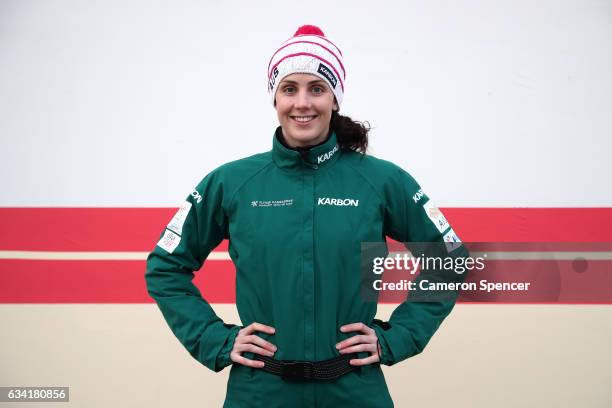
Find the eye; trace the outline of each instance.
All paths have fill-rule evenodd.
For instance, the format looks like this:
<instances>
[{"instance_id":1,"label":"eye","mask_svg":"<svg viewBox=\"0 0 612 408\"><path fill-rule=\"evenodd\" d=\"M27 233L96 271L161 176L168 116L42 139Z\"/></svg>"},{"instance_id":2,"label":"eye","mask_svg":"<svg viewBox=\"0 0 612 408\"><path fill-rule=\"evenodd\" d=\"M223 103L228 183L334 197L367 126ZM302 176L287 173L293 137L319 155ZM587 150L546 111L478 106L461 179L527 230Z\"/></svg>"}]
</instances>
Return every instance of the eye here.
<instances>
[{"instance_id":1,"label":"eye","mask_svg":"<svg viewBox=\"0 0 612 408\"><path fill-rule=\"evenodd\" d=\"M320 94L325 92L325 88L319 85L316 85L312 87L312 90L313 94Z\"/></svg>"},{"instance_id":2,"label":"eye","mask_svg":"<svg viewBox=\"0 0 612 408\"><path fill-rule=\"evenodd\" d=\"M296 92L296 88L295 87L291 85L286 85L288 86L283 87L283 93L288 94L292 94Z\"/></svg>"}]
</instances>

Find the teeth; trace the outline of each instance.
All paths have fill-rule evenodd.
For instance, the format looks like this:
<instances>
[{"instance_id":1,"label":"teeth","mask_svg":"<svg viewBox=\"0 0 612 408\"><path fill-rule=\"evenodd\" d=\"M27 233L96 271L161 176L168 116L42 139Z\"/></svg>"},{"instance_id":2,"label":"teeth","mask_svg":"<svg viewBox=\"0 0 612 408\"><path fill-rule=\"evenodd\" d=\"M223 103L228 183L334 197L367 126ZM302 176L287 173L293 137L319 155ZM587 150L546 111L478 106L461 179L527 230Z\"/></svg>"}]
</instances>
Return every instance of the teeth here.
<instances>
[{"instance_id":1,"label":"teeth","mask_svg":"<svg viewBox=\"0 0 612 408\"><path fill-rule=\"evenodd\" d=\"M315 117L313 116L294 116L293 118L298 121L301 122L306 122L311 120Z\"/></svg>"}]
</instances>

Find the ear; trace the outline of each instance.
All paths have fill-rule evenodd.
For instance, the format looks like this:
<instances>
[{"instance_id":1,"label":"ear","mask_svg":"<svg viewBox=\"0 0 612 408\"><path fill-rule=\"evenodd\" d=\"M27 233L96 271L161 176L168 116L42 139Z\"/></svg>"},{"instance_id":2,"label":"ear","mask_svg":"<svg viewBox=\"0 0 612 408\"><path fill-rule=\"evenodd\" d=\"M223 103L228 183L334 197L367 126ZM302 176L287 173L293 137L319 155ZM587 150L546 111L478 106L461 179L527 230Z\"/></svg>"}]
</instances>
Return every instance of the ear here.
<instances>
[{"instance_id":1,"label":"ear","mask_svg":"<svg viewBox=\"0 0 612 408\"><path fill-rule=\"evenodd\" d=\"M334 98L333 108L332 109L337 112L339 111L339 106L335 97Z\"/></svg>"}]
</instances>

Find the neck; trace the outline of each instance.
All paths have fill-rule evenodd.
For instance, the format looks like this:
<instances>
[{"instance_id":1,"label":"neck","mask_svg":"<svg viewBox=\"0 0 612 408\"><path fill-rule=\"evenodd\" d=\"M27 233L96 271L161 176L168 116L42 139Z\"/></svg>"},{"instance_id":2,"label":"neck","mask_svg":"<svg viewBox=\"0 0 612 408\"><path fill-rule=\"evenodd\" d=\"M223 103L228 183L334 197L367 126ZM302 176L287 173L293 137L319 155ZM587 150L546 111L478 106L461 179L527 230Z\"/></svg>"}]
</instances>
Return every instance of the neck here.
<instances>
[{"instance_id":1,"label":"neck","mask_svg":"<svg viewBox=\"0 0 612 408\"><path fill-rule=\"evenodd\" d=\"M306 151L317 146L319 146L327 142L331 135L331 129L329 129L326 137L321 142L314 144L310 145L298 146L293 146L288 143L284 135L283 136L282 128L279 126L277 130L276 136L281 143L287 148L292 150L301 151Z\"/></svg>"}]
</instances>

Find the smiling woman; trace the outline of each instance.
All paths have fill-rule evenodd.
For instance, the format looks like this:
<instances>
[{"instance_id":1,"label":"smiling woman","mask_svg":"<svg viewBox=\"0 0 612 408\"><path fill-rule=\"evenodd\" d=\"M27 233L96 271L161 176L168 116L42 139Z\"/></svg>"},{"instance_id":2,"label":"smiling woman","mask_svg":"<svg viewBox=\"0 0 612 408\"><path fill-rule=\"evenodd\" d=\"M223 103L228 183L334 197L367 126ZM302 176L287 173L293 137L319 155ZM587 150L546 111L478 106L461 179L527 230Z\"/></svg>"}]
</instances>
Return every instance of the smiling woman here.
<instances>
[{"instance_id":1,"label":"smiling woman","mask_svg":"<svg viewBox=\"0 0 612 408\"><path fill-rule=\"evenodd\" d=\"M384 241L386 236L403 242L441 242L460 239L408 172L391 163L366 154L369 127L339 113L344 93L345 75L342 53L316 26L303 26L274 52L268 66L268 90L279 121L272 140L272 150L223 165L204 177L168 224L147 261L146 280L149 294L154 298L172 330L193 357L212 370L219 371L231 365L224 407L301 407L326 406L393 407L393 403L380 364L392 365L420 353L453 306L455 300L428 304L404 302L385 323L375 319L377 304L362 296L360 269L362 243ZM192 282L193 274L222 239L229 239L229 253L236 267L236 303L242 325L223 323ZM457 256L466 252L460 243L448 251Z\"/></svg>"},{"instance_id":2,"label":"smiling woman","mask_svg":"<svg viewBox=\"0 0 612 408\"><path fill-rule=\"evenodd\" d=\"M301 147L319 144L326 139L329 129L333 110L339 110L333 94L326 82L312 74L301 74L297 73L286 76L280 83L275 99L275 105L284 140L290 147Z\"/></svg>"}]
</instances>

